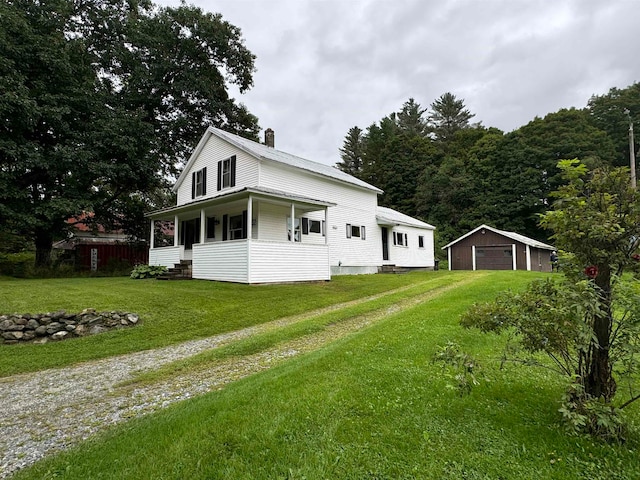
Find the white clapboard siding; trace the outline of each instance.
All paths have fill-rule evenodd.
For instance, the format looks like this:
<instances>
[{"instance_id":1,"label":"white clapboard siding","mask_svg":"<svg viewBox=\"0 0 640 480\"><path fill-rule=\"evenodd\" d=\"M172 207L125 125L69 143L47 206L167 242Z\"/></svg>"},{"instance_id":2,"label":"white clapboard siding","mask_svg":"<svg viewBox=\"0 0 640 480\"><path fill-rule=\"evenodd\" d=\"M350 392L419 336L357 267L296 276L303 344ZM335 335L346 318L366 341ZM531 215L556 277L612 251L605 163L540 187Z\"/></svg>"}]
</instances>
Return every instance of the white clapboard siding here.
<instances>
[{"instance_id":1,"label":"white clapboard siding","mask_svg":"<svg viewBox=\"0 0 640 480\"><path fill-rule=\"evenodd\" d=\"M299 243L279 242L267 242L255 240L243 241L200 244L193 245L193 259L192 274L193 278L244 283L267 283L297 281L330 280L328 260L328 247L324 245L304 245ZM251 267L249 268L249 256Z\"/></svg>"},{"instance_id":2,"label":"white clapboard siding","mask_svg":"<svg viewBox=\"0 0 640 480\"><path fill-rule=\"evenodd\" d=\"M171 269L176 264L180 263L183 247L179 246L173 247L150 248L149 252L149 265L158 266L164 266Z\"/></svg>"},{"instance_id":3,"label":"white clapboard siding","mask_svg":"<svg viewBox=\"0 0 640 480\"><path fill-rule=\"evenodd\" d=\"M277 205L266 202L259 202L259 217L257 222L259 229L258 239L263 240L286 242L288 238L287 229L287 219L291 213L291 208L281 205Z\"/></svg>"},{"instance_id":4,"label":"white clapboard siding","mask_svg":"<svg viewBox=\"0 0 640 480\"><path fill-rule=\"evenodd\" d=\"M243 283L248 283L248 241L240 240L242 241L233 241L198 244L193 244L193 252L192 277L198 279L225 281Z\"/></svg>"},{"instance_id":5,"label":"white clapboard siding","mask_svg":"<svg viewBox=\"0 0 640 480\"><path fill-rule=\"evenodd\" d=\"M307 245L300 243L283 243L252 241L250 245L251 264L250 275L250 283L264 283L298 281L330 280L330 271L328 261L328 247L324 245Z\"/></svg>"},{"instance_id":6,"label":"white clapboard siding","mask_svg":"<svg viewBox=\"0 0 640 480\"><path fill-rule=\"evenodd\" d=\"M385 262L400 267L434 267L434 242L433 231L405 226L399 226L389 230L389 261ZM408 246L404 245L393 245L393 235L394 231L398 234L407 234ZM424 248L419 248L419 236L424 236Z\"/></svg>"},{"instance_id":7,"label":"white clapboard siding","mask_svg":"<svg viewBox=\"0 0 640 480\"><path fill-rule=\"evenodd\" d=\"M326 226L330 248L330 265L342 265L371 267L382 264L381 234L375 216L377 204L377 192L356 187L332 180L304 171L262 162L260 180L264 188L283 189L285 184L288 192L320 199L327 199L337 204L334 208L329 206L328 213L329 222ZM365 240L358 238L346 238L346 224L365 226L366 235Z\"/></svg>"},{"instance_id":8,"label":"white clapboard siding","mask_svg":"<svg viewBox=\"0 0 640 480\"><path fill-rule=\"evenodd\" d=\"M315 199L327 200L340 205L347 205L354 210L369 210L374 212L377 205L377 192L360 188L302 170L275 163L265 161L261 162L259 186L265 188L278 190Z\"/></svg>"},{"instance_id":9,"label":"white clapboard siding","mask_svg":"<svg viewBox=\"0 0 640 480\"><path fill-rule=\"evenodd\" d=\"M192 202L192 179L191 172L196 172L207 166L206 195L197 198L199 199L212 198L225 192L225 190L217 191L217 166L219 161L229 158L234 154L236 158L236 185L232 188L253 187L258 184L259 168L258 160L215 136L209 136L208 140L191 166L188 172L184 172L185 176L177 191L177 206Z\"/></svg>"}]
</instances>

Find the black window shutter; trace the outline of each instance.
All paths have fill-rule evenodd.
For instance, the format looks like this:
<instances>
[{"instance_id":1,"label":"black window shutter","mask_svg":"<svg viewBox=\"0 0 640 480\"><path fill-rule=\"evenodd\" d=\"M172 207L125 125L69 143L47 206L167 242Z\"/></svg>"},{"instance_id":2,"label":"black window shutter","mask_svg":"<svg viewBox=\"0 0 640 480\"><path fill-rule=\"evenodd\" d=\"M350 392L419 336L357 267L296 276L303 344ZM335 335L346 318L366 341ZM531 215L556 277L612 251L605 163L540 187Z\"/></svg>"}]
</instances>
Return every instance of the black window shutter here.
<instances>
[{"instance_id":1,"label":"black window shutter","mask_svg":"<svg viewBox=\"0 0 640 480\"><path fill-rule=\"evenodd\" d=\"M396 234L397 236L396 232L393 232L393 245L397 245L397 239Z\"/></svg>"},{"instance_id":2,"label":"black window shutter","mask_svg":"<svg viewBox=\"0 0 640 480\"><path fill-rule=\"evenodd\" d=\"M363 240L367 239L364 237L366 237L365 232L365 226L361 226L361 239Z\"/></svg>"},{"instance_id":3,"label":"black window shutter","mask_svg":"<svg viewBox=\"0 0 640 480\"><path fill-rule=\"evenodd\" d=\"M222 161L220 161L218 162L217 171L217 190L219 191L221 190L222 182Z\"/></svg>"},{"instance_id":4,"label":"black window shutter","mask_svg":"<svg viewBox=\"0 0 640 480\"><path fill-rule=\"evenodd\" d=\"M202 180L203 184L202 189L202 194L205 195L206 195L206 190L207 180L206 182L207 176L207 167L204 167L202 171Z\"/></svg>"},{"instance_id":5,"label":"black window shutter","mask_svg":"<svg viewBox=\"0 0 640 480\"><path fill-rule=\"evenodd\" d=\"M309 222L308 218L304 217L302 219L302 234L306 234L305 235L309 233Z\"/></svg>"},{"instance_id":6,"label":"black window shutter","mask_svg":"<svg viewBox=\"0 0 640 480\"><path fill-rule=\"evenodd\" d=\"M223 215L222 230L222 240L225 241L228 239L228 215L224 214L226 215Z\"/></svg>"},{"instance_id":7,"label":"black window shutter","mask_svg":"<svg viewBox=\"0 0 640 480\"><path fill-rule=\"evenodd\" d=\"M404 237L404 246L408 246L408 236L405 232Z\"/></svg>"},{"instance_id":8,"label":"black window shutter","mask_svg":"<svg viewBox=\"0 0 640 480\"><path fill-rule=\"evenodd\" d=\"M234 187L236 183L236 157L235 155L230 158L230 187Z\"/></svg>"},{"instance_id":9,"label":"black window shutter","mask_svg":"<svg viewBox=\"0 0 640 480\"><path fill-rule=\"evenodd\" d=\"M247 238L248 226L247 222L248 220L248 213L245 209L242 213L242 238L245 239Z\"/></svg>"},{"instance_id":10,"label":"black window shutter","mask_svg":"<svg viewBox=\"0 0 640 480\"><path fill-rule=\"evenodd\" d=\"M326 221L322 220L321 225L321 230L322 236L325 236L325 222Z\"/></svg>"},{"instance_id":11,"label":"black window shutter","mask_svg":"<svg viewBox=\"0 0 640 480\"><path fill-rule=\"evenodd\" d=\"M346 224L346 238L351 238L351 224Z\"/></svg>"},{"instance_id":12,"label":"black window shutter","mask_svg":"<svg viewBox=\"0 0 640 480\"><path fill-rule=\"evenodd\" d=\"M196 172L192 172L192 199L196 198L195 197L196 189Z\"/></svg>"}]
</instances>

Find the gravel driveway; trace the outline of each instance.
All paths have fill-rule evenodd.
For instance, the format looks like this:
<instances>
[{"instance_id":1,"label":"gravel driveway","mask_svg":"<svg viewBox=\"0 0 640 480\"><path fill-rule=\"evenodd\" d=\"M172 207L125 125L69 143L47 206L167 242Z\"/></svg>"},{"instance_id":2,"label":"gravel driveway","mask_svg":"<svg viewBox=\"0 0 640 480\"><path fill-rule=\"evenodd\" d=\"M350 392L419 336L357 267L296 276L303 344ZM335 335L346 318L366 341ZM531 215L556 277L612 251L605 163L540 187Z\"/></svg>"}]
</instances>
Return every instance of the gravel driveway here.
<instances>
[{"instance_id":1,"label":"gravel driveway","mask_svg":"<svg viewBox=\"0 0 640 480\"><path fill-rule=\"evenodd\" d=\"M148 385L126 387L118 386L140 372L152 370L162 366L264 331L278 328L331 311L400 291L404 288L383 294L232 332L150 351L145 351L89 362L74 366L0 378L0 478L6 478L19 469L32 464L47 455L74 445L109 426L165 407L172 403L218 389L230 382L271 367L290 357L316 349L400 310L428 300L457 285L453 286L410 298L387 309L380 310L329 326L320 332L291 340L256 354L222 360L215 364Z\"/></svg>"}]
</instances>

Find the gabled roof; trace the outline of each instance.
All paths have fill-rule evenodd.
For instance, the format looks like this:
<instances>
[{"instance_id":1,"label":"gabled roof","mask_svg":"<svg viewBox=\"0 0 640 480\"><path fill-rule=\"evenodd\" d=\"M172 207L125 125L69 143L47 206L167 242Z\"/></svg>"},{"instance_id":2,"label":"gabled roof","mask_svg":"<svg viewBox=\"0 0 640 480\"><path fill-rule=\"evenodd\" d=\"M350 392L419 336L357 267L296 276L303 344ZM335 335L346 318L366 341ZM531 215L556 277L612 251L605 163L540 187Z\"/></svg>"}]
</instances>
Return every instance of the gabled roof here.
<instances>
[{"instance_id":1,"label":"gabled roof","mask_svg":"<svg viewBox=\"0 0 640 480\"><path fill-rule=\"evenodd\" d=\"M386 207L378 206L376 210L376 217L378 225L402 225L426 229L435 230L435 227L431 225L397 211Z\"/></svg>"},{"instance_id":2,"label":"gabled roof","mask_svg":"<svg viewBox=\"0 0 640 480\"><path fill-rule=\"evenodd\" d=\"M376 192L382 194L382 190L342 171L334 167L302 158L247 139L234 134L229 133L214 127L209 127L196 147L174 187L175 192L186 177L190 168L212 134L258 159L280 163L292 167L301 169L316 174Z\"/></svg>"},{"instance_id":3,"label":"gabled roof","mask_svg":"<svg viewBox=\"0 0 640 480\"><path fill-rule=\"evenodd\" d=\"M443 250L451 246L472 235L481 229L485 229L532 247L537 248L551 250L555 250L555 247L516 233L507 231L503 231L484 224L442 247Z\"/></svg>"}]
</instances>

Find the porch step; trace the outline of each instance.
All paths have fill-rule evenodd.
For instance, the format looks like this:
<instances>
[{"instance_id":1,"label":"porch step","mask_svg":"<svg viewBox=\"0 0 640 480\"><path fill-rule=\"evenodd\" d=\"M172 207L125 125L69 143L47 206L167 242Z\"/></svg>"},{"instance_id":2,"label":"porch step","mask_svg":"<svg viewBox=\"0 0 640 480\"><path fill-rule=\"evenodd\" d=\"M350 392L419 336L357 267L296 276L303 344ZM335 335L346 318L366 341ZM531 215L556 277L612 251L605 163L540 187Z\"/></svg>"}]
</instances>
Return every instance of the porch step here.
<instances>
[{"instance_id":1,"label":"porch step","mask_svg":"<svg viewBox=\"0 0 640 480\"><path fill-rule=\"evenodd\" d=\"M384 265L380 268L379 272L381 273L392 274L403 274L407 273L411 271L411 269L404 267L398 267L395 265Z\"/></svg>"},{"instance_id":2,"label":"porch step","mask_svg":"<svg viewBox=\"0 0 640 480\"><path fill-rule=\"evenodd\" d=\"M168 271L164 274L156 277L157 280L179 280L192 279L192 260L183 260L178 264L174 264L174 267L168 269Z\"/></svg>"}]
</instances>

